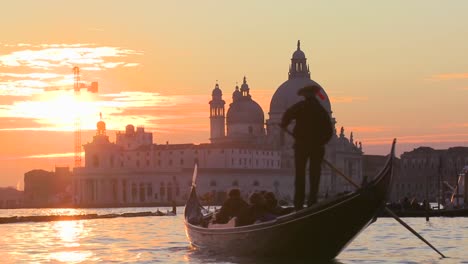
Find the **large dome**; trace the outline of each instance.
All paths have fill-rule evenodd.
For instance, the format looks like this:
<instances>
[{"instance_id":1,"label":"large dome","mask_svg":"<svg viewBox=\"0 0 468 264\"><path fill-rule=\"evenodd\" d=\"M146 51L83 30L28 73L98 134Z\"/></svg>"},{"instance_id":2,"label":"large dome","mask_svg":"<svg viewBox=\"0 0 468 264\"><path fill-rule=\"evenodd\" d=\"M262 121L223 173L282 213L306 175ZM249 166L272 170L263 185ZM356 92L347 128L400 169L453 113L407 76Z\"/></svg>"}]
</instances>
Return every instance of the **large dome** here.
<instances>
[{"instance_id":1,"label":"large dome","mask_svg":"<svg viewBox=\"0 0 468 264\"><path fill-rule=\"evenodd\" d=\"M313 85L321 87L321 92L322 97L318 96L317 97L327 111L331 114L331 105L328 96L324 90L319 84L307 77L302 78L298 78L290 79L281 84L274 94L271 101L270 106L270 114L279 113L284 113L284 111L295 103L303 99L304 97L297 95L298 90L306 86Z\"/></svg>"},{"instance_id":2,"label":"large dome","mask_svg":"<svg viewBox=\"0 0 468 264\"><path fill-rule=\"evenodd\" d=\"M262 109L259 104L254 101L250 98L240 98L231 104L227 112L226 118L228 124L241 123L253 123L264 124L264 113Z\"/></svg>"}]
</instances>

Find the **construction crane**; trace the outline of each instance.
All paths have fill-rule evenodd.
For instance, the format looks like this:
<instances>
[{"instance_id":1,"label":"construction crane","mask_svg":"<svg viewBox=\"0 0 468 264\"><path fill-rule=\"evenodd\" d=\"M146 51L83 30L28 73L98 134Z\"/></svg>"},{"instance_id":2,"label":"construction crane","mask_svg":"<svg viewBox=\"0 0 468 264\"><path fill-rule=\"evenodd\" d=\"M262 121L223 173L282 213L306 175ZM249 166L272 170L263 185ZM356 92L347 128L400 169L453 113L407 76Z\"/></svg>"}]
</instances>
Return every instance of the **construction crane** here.
<instances>
[{"instance_id":1,"label":"construction crane","mask_svg":"<svg viewBox=\"0 0 468 264\"><path fill-rule=\"evenodd\" d=\"M77 109L76 114L74 126L74 151L75 149L74 158L74 164L75 168L81 167L81 123L79 112L80 109ZM80 71L78 66L73 67L74 79L74 85L73 87L76 100L79 100L79 97L81 89L86 89L92 93L98 93L98 82L91 82L91 84L86 84L80 80Z\"/></svg>"}]
</instances>

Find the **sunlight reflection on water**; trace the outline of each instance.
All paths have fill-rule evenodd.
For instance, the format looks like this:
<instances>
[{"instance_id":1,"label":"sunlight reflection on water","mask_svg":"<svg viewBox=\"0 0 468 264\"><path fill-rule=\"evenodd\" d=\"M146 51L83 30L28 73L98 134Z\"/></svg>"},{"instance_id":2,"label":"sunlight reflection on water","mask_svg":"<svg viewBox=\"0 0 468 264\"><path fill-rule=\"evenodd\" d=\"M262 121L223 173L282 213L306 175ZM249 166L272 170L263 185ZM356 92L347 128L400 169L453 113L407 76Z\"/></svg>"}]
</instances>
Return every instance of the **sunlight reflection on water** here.
<instances>
[{"instance_id":1,"label":"sunlight reflection on water","mask_svg":"<svg viewBox=\"0 0 468 264\"><path fill-rule=\"evenodd\" d=\"M174 263L285 263L279 260L272 261L259 258L252 259L232 258L209 255L203 252L191 250L185 234L182 215L174 216L122 218L51 222L6 224L0 225L0 253L2 257L1 263L47 262L74 263L101 262ZM423 218L405 218L404 220L420 233L436 247L450 258L442 259L432 250L392 219L384 217L373 224L361 234L331 263L462 263L468 259L468 252L466 245L468 241L468 218L432 218L427 224ZM288 260L289 263L315 262L313 257L309 260ZM100 214L109 213L110 209L91 209ZM134 211L155 211L156 208L141 208ZM184 210L179 208L179 213ZM75 210L70 213L76 214Z\"/></svg>"}]
</instances>

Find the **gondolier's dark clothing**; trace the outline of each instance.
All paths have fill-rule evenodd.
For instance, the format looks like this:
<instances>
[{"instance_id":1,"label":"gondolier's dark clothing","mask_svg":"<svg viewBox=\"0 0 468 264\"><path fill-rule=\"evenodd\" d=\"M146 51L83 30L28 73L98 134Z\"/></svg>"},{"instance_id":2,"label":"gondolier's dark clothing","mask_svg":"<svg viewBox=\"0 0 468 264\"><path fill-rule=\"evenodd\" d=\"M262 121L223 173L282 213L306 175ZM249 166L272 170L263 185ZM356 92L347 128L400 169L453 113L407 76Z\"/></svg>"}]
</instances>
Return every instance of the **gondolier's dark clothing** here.
<instances>
[{"instance_id":1,"label":"gondolier's dark clothing","mask_svg":"<svg viewBox=\"0 0 468 264\"><path fill-rule=\"evenodd\" d=\"M330 116L320 103L315 97L310 97L297 103L287 109L282 118L281 127L286 129L293 119L296 121L293 133L295 140L294 148L295 150L295 187L294 204L296 209L302 208L305 196L305 173L307 161L309 161L309 178L310 190L308 200L308 206L316 202L320 179L321 167L325 151L325 145L331 138L333 131Z\"/></svg>"}]
</instances>

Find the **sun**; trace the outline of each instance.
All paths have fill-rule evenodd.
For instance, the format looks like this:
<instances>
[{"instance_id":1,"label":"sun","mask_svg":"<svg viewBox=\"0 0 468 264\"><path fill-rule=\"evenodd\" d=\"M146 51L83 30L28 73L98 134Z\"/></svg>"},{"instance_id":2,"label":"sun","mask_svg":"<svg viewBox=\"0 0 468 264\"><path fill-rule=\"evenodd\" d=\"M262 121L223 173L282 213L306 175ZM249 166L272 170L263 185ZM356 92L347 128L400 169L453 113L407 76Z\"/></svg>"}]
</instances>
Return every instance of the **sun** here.
<instances>
[{"instance_id":1,"label":"sun","mask_svg":"<svg viewBox=\"0 0 468 264\"><path fill-rule=\"evenodd\" d=\"M34 119L45 129L50 129L58 131L73 131L75 128L75 124L78 120L82 129L87 129L92 128L98 119L100 110L96 98L96 96L89 93L76 93L72 90L58 90L45 92L39 96L37 100L16 102L12 110L16 115L20 115L21 117Z\"/></svg>"}]
</instances>

